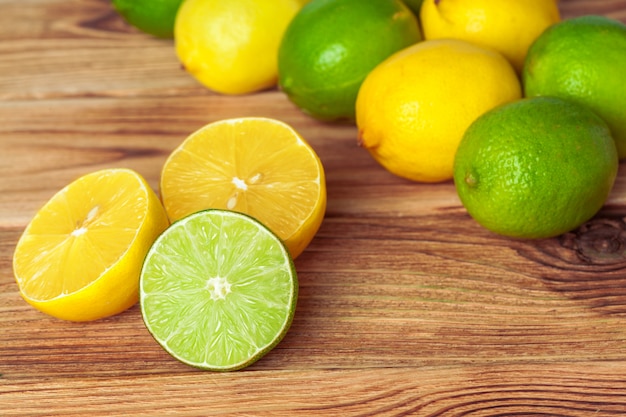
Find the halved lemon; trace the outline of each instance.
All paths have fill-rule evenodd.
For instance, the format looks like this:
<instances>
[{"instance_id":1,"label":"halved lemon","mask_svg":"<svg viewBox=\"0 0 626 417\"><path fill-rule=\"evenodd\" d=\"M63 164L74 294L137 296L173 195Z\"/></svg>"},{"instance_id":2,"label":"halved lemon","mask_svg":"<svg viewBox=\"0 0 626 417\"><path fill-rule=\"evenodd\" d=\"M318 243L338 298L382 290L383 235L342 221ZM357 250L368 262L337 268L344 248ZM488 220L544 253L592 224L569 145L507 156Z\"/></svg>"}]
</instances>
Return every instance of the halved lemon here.
<instances>
[{"instance_id":1,"label":"halved lemon","mask_svg":"<svg viewBox=\"0 0 626 417\"><path fill-rule=\"evenodd\" d=\"M326 207L326 187L323 166L314 149L291 127L283 122L270 118L249 117L222 120L207 125L193 133L169 156L162 170L160 186L161 197L167 214L172 222L198 211L211 208L224 209L245 213L260 221L284 241L292 257L296 258L310 243L322 223Z\"/></svg>"},{"instance_id":2,"label":"halved lemon","mask_svg":"<svg viewBox=\"0 0 626 417\"><path fill-rule=\"evenodd\" d=\"M106 169L82 176L55 194L36 214L24 231L15 249L13 260L14 274L22 296L27 302L42 312L61 319L76 321L90 321L120 313L138 302L139 276L144 257L155 239L169 224L166 214L157 196L142 176L130 169Z\"/></svg>"}]
</instances>

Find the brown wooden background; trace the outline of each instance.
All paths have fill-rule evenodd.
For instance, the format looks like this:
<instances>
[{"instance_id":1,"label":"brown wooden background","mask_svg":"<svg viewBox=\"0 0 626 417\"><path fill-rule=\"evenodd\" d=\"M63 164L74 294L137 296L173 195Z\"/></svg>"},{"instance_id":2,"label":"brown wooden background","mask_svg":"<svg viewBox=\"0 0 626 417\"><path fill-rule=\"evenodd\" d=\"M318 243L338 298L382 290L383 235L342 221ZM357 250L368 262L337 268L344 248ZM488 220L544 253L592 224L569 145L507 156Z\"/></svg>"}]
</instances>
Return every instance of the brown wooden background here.
<instances>
[{"instance_id":1,"label":"brown wooden background","mask_svg":"<svg viewBox=\"0 0 626 417\"><path fill-rule=\"evenodd\" d=\"M355 127L319 123L303 115L277 90L239 97L218 96L203 88L180 69L171 41L157 40L127 27L113 11L108 0L0 0L0 416L86 415L127 416L259 415L394 416L509 416L530 415L581 416L626 415L626 175L623 165L616 186L603 211L586 226L562 237L539 241L519 241L493 235L475 224L460 205L452 183L429 185L411 183L391 176L357 146ZM213 120L250 115L276 117L294 126L316 149L326 168L329 203L324 224L310 247L296 262L300 283L300 296L294 324L284 341L261 361L243 371L225 374L196 371L170 358L145 331L137 306L113 318L78 325L50 318L31 308L20 298L11 269L12 252L21 231L39 207L60 188L81 174L105 167L130 167L142 173L155 188L162 164L169 152L194 130ZM563 18L594 13L626 21L626 0L560 0Z\"/></svg>"}]
</instances>

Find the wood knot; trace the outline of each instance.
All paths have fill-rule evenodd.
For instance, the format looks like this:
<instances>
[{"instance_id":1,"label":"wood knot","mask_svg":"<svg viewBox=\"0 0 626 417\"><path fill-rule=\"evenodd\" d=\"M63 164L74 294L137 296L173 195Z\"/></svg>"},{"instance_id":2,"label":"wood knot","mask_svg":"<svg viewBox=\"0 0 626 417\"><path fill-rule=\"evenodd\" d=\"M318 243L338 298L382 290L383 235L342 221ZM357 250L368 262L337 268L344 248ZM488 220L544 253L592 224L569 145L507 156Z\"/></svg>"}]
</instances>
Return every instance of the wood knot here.
<instances>
[{"instance_id":1,"label":"wood knot","mask_svg":"<svg viewBox=\"0 0 626 417\"><path fill-rule=\"evenodd\" d=\"M611 218L596 218L584 224L576 231L564 234L561 238L561 245L566 248L575 251L578 257L586 263L600 265L608 265L626 262L626 218L617 219Z\"/></svg>"}]
</instances>

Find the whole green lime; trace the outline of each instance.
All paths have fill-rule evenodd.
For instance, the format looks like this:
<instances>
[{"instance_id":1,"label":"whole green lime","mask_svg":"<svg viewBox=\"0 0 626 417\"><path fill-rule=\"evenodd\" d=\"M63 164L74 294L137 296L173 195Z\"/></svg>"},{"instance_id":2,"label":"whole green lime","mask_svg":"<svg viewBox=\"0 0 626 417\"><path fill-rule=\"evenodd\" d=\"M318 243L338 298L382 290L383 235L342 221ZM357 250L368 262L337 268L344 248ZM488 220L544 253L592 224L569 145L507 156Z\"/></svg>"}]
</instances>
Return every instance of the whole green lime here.
<instances>
[{"instance_id":1,"label":"whole green lime","mask_svg":"<svg viewBox=\"0 0 626 417\"><path fill-rule=\"evenodd\" d=\"M537 97L520 100L498 107L482 115L468 128L457 150L454 167L454 180L460 199L471 216L484 227L499 234L522 238L544 238L556 236L574 229L595 215L606 201L617 175L618 161L615 143L605 122L587 107L563 99L548 97Z\"/></svg>"},{"instance_id":2,"label":"whole green lime","mask_svg":"<svg viewBox=\"0 0 626 417\"><path fill-rule=\"evenodd\" d=\"M626 72L626 25L618 21L606 17L590 15L562 21L547 29L534 43L529 50L523 71L524 94L529 97L540 96L555 96L569 99L588 106L606 121L616 142L620 159L626 158L626 83L624 79Z\"/></svg>"},{"instance_id":3,"label":"whole green lime","mask_svg":"<svg viewBox=\"0 0 626 417\"><path fill-rule=\"evenodd\" d=\"M159 38L173 38L173 31L176 14L179 7L183 0L112 0L112 4L120 15L131 25L144 32Z\"/></svg>"},{"instance_id":4,"label":"whole green lime","mask_svg":"<svg viewBox=\"0 0 626 417\"><path fill-rule=\"evenodd\" d=\"M419 25L416 17L401 0L312 0L300 10L289 24L279 47L278 60L279 86L296 105L306 113L320 120L354 119L356 98L360 86L368 73L378 64L393 53L421 40Z\"/></svg>"}]
</instances>

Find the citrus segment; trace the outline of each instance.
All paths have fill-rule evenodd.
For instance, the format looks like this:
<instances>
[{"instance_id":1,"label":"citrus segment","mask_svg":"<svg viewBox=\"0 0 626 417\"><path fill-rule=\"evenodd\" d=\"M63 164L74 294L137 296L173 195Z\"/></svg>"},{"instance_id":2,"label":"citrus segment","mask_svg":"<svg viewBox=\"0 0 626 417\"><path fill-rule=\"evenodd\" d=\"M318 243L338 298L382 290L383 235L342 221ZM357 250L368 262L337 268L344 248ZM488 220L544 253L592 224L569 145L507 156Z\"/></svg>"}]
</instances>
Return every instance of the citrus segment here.
<instances>
[{"instance_id":1,"label":"citrus segment","mask_svg":"<svg viewBox=\"0 0 626 417\"><path fill-rule=\"evenodd\" d=\"M219 371L240 369L258 360L283 339L291 324L295 310L298 290L297 276L291 257L281 240L260 222L245 214L224 210L205 210L190 215L174 223L157 239L146 257L140 278L140 304L144 321L151 334L166 351L183 363L200 368Z\"/></svg>"},{"instance_id":2,"label":"citrus segment","mask_svg":"<svg viewBox=\"0 0 626 417\"><path fill-rule=\"evenodd\" d=\"M161 197L169 217L173 221L200 210L210 208L220 208L246 213L258 219L284 240L294 258L298 256L310 242L321 225L326 207L326 189L323 165L313 149L294 129L282 122L266 118L241 118L224 120L209 124L190 135L169 157L163 167L161 178Z\"/></svg>"},{"instance_id":3,"label":"citrus segment","mask_svg":"<svg viewBox=\"0 0 626 417\"><path fill-rule=\"evenodd\" d=\"M26 301L41 311L58 318L75 321L93 320L119 313L137 302L139 273L143 259L153 241L169 224L164 210L158 198L143 178L134 171L126 169L108 169L88 174L76 180L54 195L50 201L40 209L26 228L16 247L13 262L14 272L21 294Z\"/></svg>"}]
</instances>

